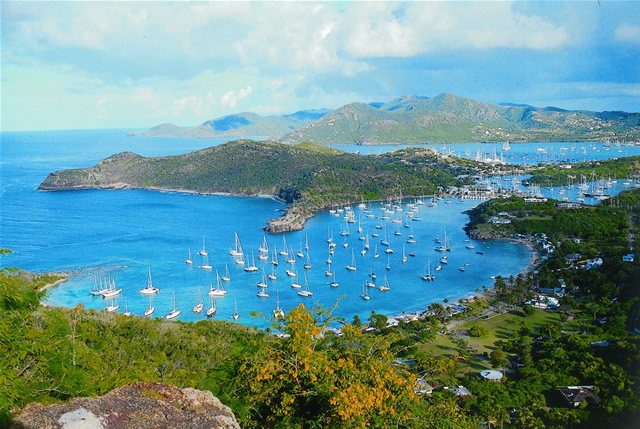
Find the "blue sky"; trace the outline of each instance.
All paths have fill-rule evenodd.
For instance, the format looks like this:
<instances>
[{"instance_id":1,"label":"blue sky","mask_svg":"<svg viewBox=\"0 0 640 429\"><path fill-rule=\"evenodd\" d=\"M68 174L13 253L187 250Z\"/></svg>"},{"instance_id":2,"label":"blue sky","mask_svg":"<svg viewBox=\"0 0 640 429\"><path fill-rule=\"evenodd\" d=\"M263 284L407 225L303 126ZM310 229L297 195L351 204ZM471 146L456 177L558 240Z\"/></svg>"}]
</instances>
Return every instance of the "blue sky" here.
<instances>
[{"instance_id":1,"label":"blue sky","mask_svg":"<svg viewBox=\"0 0 640 429\"><path fill-rule=\"evenodd\" d=\"M250 111L263 114L280 114L321 107L336 108L351 102L387 101L396 96L408 94L431 96L444 92L495 103L510 102L575 109L640 111L640 1L586 1L330 2L2 2L1 125L3 131L99 128L143 128L166 122L189 127L231 113Z\"/></svg>"}]
</instances>

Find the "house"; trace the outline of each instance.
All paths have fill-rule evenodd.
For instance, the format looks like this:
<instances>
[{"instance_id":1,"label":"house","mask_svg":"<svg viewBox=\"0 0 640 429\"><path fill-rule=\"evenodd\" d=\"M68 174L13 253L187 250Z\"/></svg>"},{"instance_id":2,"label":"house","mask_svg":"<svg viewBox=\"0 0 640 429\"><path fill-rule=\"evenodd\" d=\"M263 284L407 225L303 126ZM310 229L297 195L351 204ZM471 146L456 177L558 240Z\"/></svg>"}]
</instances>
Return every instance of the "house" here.
<instances>
[{"instance_id":1,"label":"house","mask_svg":"<svg viewBox=\"0 0 640 429\"><path fill-rule=\"evenodd\" d=\"M456 387L444 387L444 389L453 392L456 396L460 397L467 396L473 396L470 392L466 387L462 386L458 386Z\"/></svg>"},{"instance_id":2,"label":"house","mask_svg":"<svg viewBox=\"0 0 640 429\"><path fill-rule=\"evenodd\" d=\"M511 220L509 219L496 217L494 216L490 218L488 222L494 224L502 225L505 224L510 224L511 222Z\"/></svg>"},{"instance_id":3,"label":"house","mask_svg":"<svg viewBox=\"0 0 640 429\"><path fill-rule=\"evenodd\" d=\"M543 203L548 201L548 199L543 197L537 197L533 196L535 197L525 197L524 200L525 203Z\"/></svg>"},{"instance_id":4,"label":"house","mask_svg":"<svg viewBox=\"0 0 640 429\"><path fill-rule=\"evenodd\" d=\"M625 262L634 262L635 255L633 254L622 255L622 260Z\"/></svg>"},{"instance_id":5,"label":"house","mask_svg":"<svg viewBox=\"0 0 640 429\"><path fill-rule=\"evenodd\" d=\"M585 261L584 269L586 270L590 270L591 269L596 268L602 265L603 261L601 258L598 258L594 259Z\"/></svg>"},{"instance_id":6,"label":"house","mask_svg":"<svg viewBox=\"0 0 640 429\"><path fill-rule=\"evenodd\" d=\"M570 407L577 408L584 400L591 404L597 404L600 402L600 398L593 392L594 386L566 386L564 387L558 387L557 389L560 393L562 397L567 403Z\"/></svg>"},{"instance_id":7,"label":"house","mask_svg":"<svg viewBox=\"0 0 640 429\"><path fill-rule=\"evenodd\" d=\"M484 370L480 372L480 376L482 379L491 381L496 382L500 382L503 377L503 375L500 371L492 370Z\"/></svg>"},{"instance_id":8,"label":"house","mask_svg":"<svg viewBox=\"0 0 640 429\"><path fill-rule=\"evenodd\" d=\"M418 394L419 395L425 394L426 395L431 395L433 391L433 386L432 386L423 379L421 378L417 378L416 381L416 385L414 388L414 393Z\"/></svg>"},{"instance_id":9,"label":"house","mask_svg":"<svg viewBox=\"0 0 640 429\"><path fill-rule=\"evenodd\" d=\"M578 209L583 207L583 205L576 203L557 203L556 206L557 208L562 209Z\"/></svg>"}]
</instances>

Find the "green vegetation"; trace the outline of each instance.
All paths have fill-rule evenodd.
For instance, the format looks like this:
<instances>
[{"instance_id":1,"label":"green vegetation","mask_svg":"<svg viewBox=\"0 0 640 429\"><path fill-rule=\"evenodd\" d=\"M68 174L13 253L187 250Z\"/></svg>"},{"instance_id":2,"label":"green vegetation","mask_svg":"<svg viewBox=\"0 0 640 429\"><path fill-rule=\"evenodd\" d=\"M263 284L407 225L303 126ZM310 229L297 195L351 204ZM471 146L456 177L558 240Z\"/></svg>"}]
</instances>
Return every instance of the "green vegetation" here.
<instances>
[{"instance_id":1,"label":"green vegetation","mask_svg":"<svg viewBox=\"0 0 640 429\"><path fill-rule=\"evenodd\" d=\"M0 373L0 424L6 425L12 413L33 400L48 404L80 396L101 395L116 387L138 381L156 381L208 390L232 408L242 427L439 427L462 428L499 425L510 428L536 427L631 428L639 420L640 338L632 333L640 315L640 264L623 262L618 254L630 247L624 232L629 218L640 207L639 189L621 194L618 202L585 209L569 210L582 230L558 217L554 204L526 205L519 199L497 200L487 203L475 216L494 211L520 213L512 218L532 222L553 238L556 248L535 272L508 278L498 277L486 296L469 302L463 312L454 315L450 306L432 302L423 319L388 328L386 316L372 313L366 322L356 318L337 335L325 328L334 321L328 309L297 307L265 333L228 322L207 321L188 323L144 319L82 309L47 308L38 304L44 295L41 286L56 279L5 268L0 274L0 349L4 355ZM600 402L570 407L557 395L558 386L593 386ZM554 288L564 284L557 309L541 310L525 304L546 288ZM602 258L602 265L586 270L563 257L576 250ZM501 383L478 379L479 371L491 368L505 372ZM414 391L418 377L434 386L433 394L418 395ZM472 396L456 397L447 386L464 385ZM584 239L576 244L574 234Z\"/></svg>"},{"instance_id":2,"label":"green vegetation","mask_svg":"<svg viewBox=\"0 0 640 429\"><path fill-rule=\"evenodd\" d=\"M509 141L513 142L582 141L603 141L608 138L617 139L637 140L640 135L639 113L570 111L554 108L537 108L529 106L505 106L468 99L445 93L432 97L405 96L397 98L377 108L361 103L351 103L327 114L312 124L295 129L283 137L282 141L293 143L308 141L323 145L340 144L421 143L466 142L488 141L495 142Z\"/></svg>"},{"instance_id":3,"label":"green vegetation","mask_svg":"<svg viewBox=\"0 0 640 429\"><path fill-rule=\"evenodd\" d=\"M112 187L155 188L201 192L221 192L239 195L275 195L308 215L317 210L335 205L365 200L381 200L401 194L405 196L417 196L435 193L440 186L470 183L470 179L458 180L454 177L461 174L470 175L476 171L476 163L467 160L439 159L427 149L408 149L382 155L362 156L338 151L307 143L295 146L272 142L260 142L241 140L183 155L157 158L146 158L130 153L115 155L90 168L52 173L39 187L45 190Z\"/></svg>"},{"instance_id":4,"label":"green vegetation","mask_svg":"<svg viewBox=\"0 0 640 429\"><path fill-rule=\"evenodd\" d=\"M619 179L629 178L635 176L640 170L640 156L633 156L601 161L589 161L573 164L570 169L560 168L556 166L548 166L531 171L532 175L528 182L537 184L541 186L557 186L566 185L571 182L578 183L582 180L591 181L610 178Z\"/></svg>"},{"instance_id":5,"label":"green vegetation","mask_svg":"<svg viewBox=\"0 0 640 429\"><path fill-rule=\"evenodd\" d=\"M595 206L584 206L580 208L562 208L558 206L559 201L552 200L542 203L526 203L523 198L513 196L505 199L494 199L481 204L470 212L470 221L466 228L467 232L473 237L508 237L514 234L534 234L543 231L555 240L571 238L590 241L590 247L583 243L572 246L568 243L566 249L568 254L581 249L588 253L597 253L594 246L600 247L605 246L617 248L619 252L625 251L629 248L625 244L630 225L627 209L620 207L613 207L609 204L599 204ZM504 225L499 225L487 223L490 218L502 212L508 213L506 217L512 222ZM626 196L630 204L632 197ZM633 196L640 191L635 190Z\"/></svg>"}]
</instances>

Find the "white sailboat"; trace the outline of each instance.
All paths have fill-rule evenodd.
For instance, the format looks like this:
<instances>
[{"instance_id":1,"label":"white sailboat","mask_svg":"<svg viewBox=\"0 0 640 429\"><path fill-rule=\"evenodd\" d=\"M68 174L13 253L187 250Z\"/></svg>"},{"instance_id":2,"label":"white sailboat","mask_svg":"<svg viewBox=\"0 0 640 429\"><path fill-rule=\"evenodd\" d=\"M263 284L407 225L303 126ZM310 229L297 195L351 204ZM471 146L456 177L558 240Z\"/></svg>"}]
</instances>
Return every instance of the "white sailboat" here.
<instances>
[{"instance_id":1,"label":"white sailboat","mask_svg":"<svg viewBox=\"0 0 640 429\"><path fill-rule=\"evenodd\" d=\"M216 269L216 273L217 285L215 290L213 287L211 282L210 285L210 290L208 293L209 296L220 296L218 297L226 296L227 292L224 289L223 285L221 281L221 276L219 276L218 272Z\"/></svg>"},{"instance_id":2,"label":"white sailboat","mask_svg":"<svg viewBox=\"0 0 640 429\"><path fill-rule=\"evenodd\" d=\"M255 260L254 255L252 250L252 261L250 266L244 267L244 271L249 272L255 272L259 270L257 266L255 264Z\"/></svg>"},{"instance_id":3,"label":"white sailboat","mask_svg":"<svg viewBox=\"0 0 640 429\"><path fill-rule=\"evenodd\" d=\"M339 287L339 283L337 281L335 277L335 273L332 273L332 278L329 284L331 287L335 288Z\"/></svg>"},{"instance_id":4,"label":"white sailboat","mask_svg":"<svg viewBox=\"0 0 640 429\"><path fill-rule=\"evenodd\" d=\"M377 244L376 243L374 250L374 258L379 258L379 256L380 256L377 248Z\"/></svg>"},{"instance_id":5,"label":"white sailboat","mask_svg":"<svg viewBox=\"0 0 640 429\"><path fill-rule=\"evenodd\" d=\"M449 241L446 230L445 228L444 233L444 242L440 244L442 245L436 247L435 250L438 251L444 252L445 251L450 251L451 249L450 241Z\"/></svg>"},{"instance_id":6,"label":"white sailboat","mask_svg":"<svg viewBox=\"0 0 640 429\"><path fill-rule=\"evenodd\" d=\"M205 256L205 261L203 265L199 265L198 268L200 268L204 270L212 270L213 267L210 265L209 264L208 260L208 256Z\"/></svg>"},{"instance_id":7,"label":"white sailboat","mask_svg":"<svg viewBox=\"0 0 640 429\"><path fill-rule=\"evenodd\" d=\"M105 309L108 312L114 312L118 310L119 309L119 305L115 299L113 298L111 298L110 306L109 304Z\"/></svg>"},{"instance_id":8,"label":"white sailboat","mask_svg":"<svg viewBox=\"0 0 640 429\"><path fill-rule=\"evenodd\" d=\"M363 284L363 290L361 295L359 296L364 300L370 300L370 298L367 291L368 289L366 285L367 284Z\"/></svg>"},{"instance_id":9,"label":"white sailboat","mask_svg":"<svg viewBox=\"0 0 640 429\"><path fill-rule=\"evenodd\" d=\"M222 276L220 276L220 279L226 282L230 282L230 275L229 271L228 266L229 265L225 264L225 274Z\"/></svg>"},{"instance_id":10,"label":"white sailboat","mask_svg":"<svg viewBox=\"0 0 640 429\"><path fill-rule=\"evenodd\" d=\"M350 265L345 266L345 270L346 269L350 271L356 271L357 269L355 257L355 256L352 248L352 261Z\"/></svg>"},{"instance_id":11,"label":"white sailboat","mask_svg":"<svg viewBox=\"0 0 640 429\"><path fill-rule=\"evenodd\" d=\"M102 278L100 279L99 286L98 285L98 281L96 276L94 274L94 285L93 289L90 290L90 294L94 296L101 296L109 291L109 287L108 286L104 287L103 284Z\"/></svg>"},{"instance_id":12,"label":"white sailboat","mask_svg":"<svg viewBox=\"0 0 640 429\"><path fill-rule=\"evenodd\" d=\"M299 284L297 279L296 272L294 275L294 279L291 284L291 287L295 289L299 289L302 288L302 285Z\"/></svg>"},{"instance_id":13,"label":"white sailboat","mask_svg":"<svg viewBox=\"0 0 640 429\"><path fill-rule=\"evenodd\" d=\"M239 315L237 307L237 302L235 296L234 298L234 307L235 309L234 314L230 317L233 318L235 322L236 321L239 319Z\"/></svg>"},{"instance_id":14,"label":"white sailboat","mask_svg":"<svg viewBox=\"0 0 640 429\"><path fill-rule=\"evenodd\" d=\"M308 270L312 268L312 266L309 253L307 251L307 257L306 261L303 266L303 268Z\"/></svg>"},{"instance_id":15,"label":"white sailboat","mask_svg":"<svg viewBox=\"0 0 640 429\"><path fill-rule=\"evenodd\" d=\"M296 263L295 254L293 251L292 247L290 247L290 250L287 255L284 261L290 264L294 264Z\"/></svg>"},{"instance_id":16,"label":"white sailboat","mask_svg":"<svg viewBox=\"0 0 640 429\"><path fill-rule=\"evenodd\" d=\"M126 296L124 297L125 303L125 310L124 315L127 316L131 316L132 314L128 309L127 301Z\"/></svg>"},{"instance_id":17,"label":"white sailboat","mask_svg":"<svg viewBox=\"0 0 640 429\"><path fill-rule=\"evenodd\" d=\"M192 255L191 257L190 247L188 250L188 258L184 261L185 263L190 265L193 264Z\"/></svg>"},{"instance_id":18,"label":"white sailboat","mask_svg":"<svg viewBox=\"0 0 640 429\"><path fill-rule=\"evenodd\" d=\"M197 290L197 291L194 297L195 299L195 304L193 308L193 313L198 313L202 312L204 308L204 304L202 294L200 289L198 285Z\"/></svg>"},{"instance_id":19,"label":"white sailboat","mask_svg":"<svg viewBox=\"0 0 640 429\"><path fill-rule=\"evenodd\" d=\"M209 254L206 252L205 243L205 238L203 235L203 247L201 251L200 251L196 253L202 256L206 256Z\"/></svg>"},{"instance_id":20,"label":"white sailboat","mask_svg":"<svg viewBox=\"0 0 640 429\"><path fill-rule=\"evenodd\" d=\"M435 280L435 276L431 274L430 260L429 259L427 266L427 268L425 272L421 277L422 280L428 281Z\"/></svg>"},{"instance_id":21,"label":"white sailboat","mask_svg":"<svg viewBox=\"0 0 640 429\"><path fill-rule=\"evenodd\" d=\"M145 311L143 316L147 317L154 313L155 309L152 304L152 295L148 295L148 307Z\"/></svg>"},{"instance_id":22,"label":"white sailboat","mask_svg":"<svg viewBox=\"0 0 640 429\"><path fill-rule=\"evenodd\" d=\"M177 318L181 313L181 312L178 308L178 307L175 295L175 291L173 291L172 305L172 309L165 317L166 320L171 320Z\"/></svg>"},{"instance_id":23,"label":"white sailboat","mask_svg":"<svg viewBox=\"0 0 640 429\"><path fill-rule=\"evenodd\" d=\"M269 279L273 281L277 280L277 275L275 265L272 265L272 271L268 276Z\"/></svg>"},{"instance_id":24,"label":"white sailboat","mask_svg":"<svg viewBox=\"0 0 640 429\"><path fill-rule=\"evenodd\" d=\"M405 245L403 245L403 249L402 262L405 263L407 262L407 257L405 253Z\"/></svg>"},{"instance_id":25,"label":"white sailboat","mask_svg":"<svg viewBox=\"0 0 640 429\"><path fill-rule=\"evenodd\" d=\"M308 253L309 248L308 235L305 234L305 251L306 249Z\"/></svg>"},{"instance_id":26,"label":"white sailboat","mask_svg":"<svg viewBox=\"0 0 640 429\"><path fill-rule=\"evenodd\" d=\"M259 251L258 259L263 260L267 260L269 256L269 252L268 245L266 238L266 236L263 236L263 242L258 249Z\"/></svg>"},{"instance_id":27,"label":"white sailboat","mask_svg":"<svg viewBox=\"0 0 640 429\"><path fill-rule=\"evenodd\" d=\"M303 297L309 297L313 296L313 294L310 290L309 284L306 275L306 273L304 273L305 287L304 289L298 292L298 296L299 295Z\"/></svg>"},{"instance_id":28,"label":"white sailboat","mask_svg":"<svg viewBox=\"0 0 640 429\"><path fill-rule=\"evenodd\" d=\"M116 284L115 279L108 278L110 279L106 280L108 281L109 287L108 291L104 292L102 295L103 298L111 298L115 297L121 293L122 289L123 288L116 288Z\"/></svg>"},{"instance_id":29,"label":"white sailboat","mask_svg":"<svg viewBox=\"0 0 640 429\"><path fill-rule=\"evenodd\" d=\"M230 254L235 257L241 257L244 255L240 241L237 233L235 233L235 245L234 249L230 249Z\"/></svg>"},{"instance_id":30,"label":"white sailboat","mask_svg":"<svg viewBox=\"0 0 640 429\"><path fill-rule=\"evenodd\" d=\"M215 300L212 295L211 297L210 295L210 307L207 309L206 314L207 317L214 317L216 313L217 310Z\"/></svg>"},{"instance_id":31,"label":"white sailboat","mask_svg":"<svg viewBox=\"0 0 640 429\"><path fill-rule=\"evenodd\" d=\"M268 286L267 277L263 267L262 273L263 275L261 280L257 282L257 287L262 288L267 288Z\"/></svg>"},{"instance_id":32,"label":"white sailboat","mask_svg":"<svg viewBox=\"0 0 640 429\"><path fill-rule=\"evenodd\" d=\"M260 289L257 294L258 297L263 298L268 298L270 297L268 293L266 292L266 288L260 288Z\"/></svg>"},{"instance_id":33,"label":"white sailboat","mask_svg":"<svg viewBox=\"0 0 640 429\"><path fill-rule=\"evenodd\" d=\"M334 275L333 274L331 270L331 260L330 258L327 262L327 270L325 270L325 276L326 276L330 277Z\"/></svg>"},{"instance_id":34,"label":"white sailboat","mask_svg":"<svg viewBox=\"0 0 640 429\"><path fill-rule=\"evenodd\" d=\"M276 307L273 311L273 317L276 319L284 318L285 314L283 310L279 307L279 292L277 288L276 291Z\"/></svg>"},{"instance_id":35,"label":"white sailboat","mask_svg":"<svg viewBox=\"0 0 640 429\"><path fill-rule=\"evenodd\" d=\"M275 266L277 266L279 265L278 258L278 254L276 246L274 244L274 250L272 259L270 263Z\"/></svg>"},{"instance_id":36,"label":"white sailboat","mask_svg":"<svg viewBox=\"0 0 640 429\"><path fill-rule=\"evenodd\" d=\"M283 250L280 251L279 254L286 257L287 255L288 257L288 248L286 242L286 238L283 234Z\"/></svg>"},{"instance_id":37,"label":"white sailboat","mask_svg":"<svg viewBox=\"0 0 640 429\"><path fill-rule=\"evenodd\" d=\"M384 285L380 285L378 288L379 290L384 292L385 291L389 291L390 289L389 283L386 275L385 274L384 281Z\"/></svg>"}]
</instances>

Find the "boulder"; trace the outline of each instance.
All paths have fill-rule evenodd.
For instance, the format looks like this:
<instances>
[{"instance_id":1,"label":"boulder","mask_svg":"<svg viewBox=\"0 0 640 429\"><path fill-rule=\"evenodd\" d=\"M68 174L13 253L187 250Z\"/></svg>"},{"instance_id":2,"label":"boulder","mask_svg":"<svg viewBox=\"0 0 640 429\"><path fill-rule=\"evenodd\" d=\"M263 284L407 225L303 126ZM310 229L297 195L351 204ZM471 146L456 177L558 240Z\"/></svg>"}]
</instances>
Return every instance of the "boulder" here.
<instances>
[{"instance_id":1,"label":"boulder","mask_svg":"<svg viewBox=\"0 0 640 429\"><path fill-rule=\"evenodd\" d=\"M69 403L45 406L38 403L31 403L16 417L12 425L13 428L38 429L62 428L67 429L107 429L124 428L133 429L174 427L179 428L240 428L231 409L223 404L208 391L202 391L190 388L179 389L168 384L139 382L135 384L115 389L103 396L95 398L74 398Z\"/></svg>"}]
</instances>

